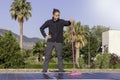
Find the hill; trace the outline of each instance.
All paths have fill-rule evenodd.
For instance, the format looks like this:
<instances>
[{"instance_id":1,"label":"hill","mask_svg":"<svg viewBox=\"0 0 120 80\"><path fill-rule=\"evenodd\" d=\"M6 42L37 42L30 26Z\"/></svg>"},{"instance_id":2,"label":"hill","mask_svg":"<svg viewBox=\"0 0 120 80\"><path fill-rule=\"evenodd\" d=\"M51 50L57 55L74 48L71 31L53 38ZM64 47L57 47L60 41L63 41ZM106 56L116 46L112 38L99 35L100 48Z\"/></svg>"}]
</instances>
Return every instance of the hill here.
<instances>
[{"instance_id":1,"label":"hill","mask_svg":"<svg viewBox=\"0 0 120 80\"><path fill-rule=\"evenodd\" d=\"M23 35L23 48L26 49L31 49L35 44L37 42L40 40L44 40L42 39L40 39L36 37L35 39L35 37L31 38L27 37L28 36ZM0 29L0 35L3 35L4 33L9 31L10 30ZM15 33L12 32L12 33L16 38L18 42L20 39L19 35Z\"/></svg>"}]
</instances>

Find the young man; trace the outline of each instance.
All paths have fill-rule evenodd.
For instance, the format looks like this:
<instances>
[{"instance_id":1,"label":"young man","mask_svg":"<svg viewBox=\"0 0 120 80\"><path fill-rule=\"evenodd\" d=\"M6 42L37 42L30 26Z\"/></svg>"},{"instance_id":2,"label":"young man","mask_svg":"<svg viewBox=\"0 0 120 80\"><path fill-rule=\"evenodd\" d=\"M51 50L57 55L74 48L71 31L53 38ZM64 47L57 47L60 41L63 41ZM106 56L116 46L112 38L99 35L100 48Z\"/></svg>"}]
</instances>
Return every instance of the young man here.
<instances>
[{"instance_id":1,"label":"young man","mask_svg":"<svg viewBox=\"0 0 120 80\"><path fill-rule=\"evenodd\" d=\"M60 16L60 11L57 9L53 9L53 15L52 19L46 21L40 28L40 30L42 34L47 41L47 43L45 55L45 60L43 64L43 71L41 72L47 72L48 66L49 60L50 62L51 55L53 48L55 48L58 59L58 64L59 72L64 72L63 66L62 55L62 49L63 35L63 30L64 26L68 26L72 24L73 22L73 20L72 19L68 21L63 20L59 18ZM45 30L46 27L47 29L48 27L49 31L48 35L46 34L44 30Z\"/></svg>"}]
</instances>

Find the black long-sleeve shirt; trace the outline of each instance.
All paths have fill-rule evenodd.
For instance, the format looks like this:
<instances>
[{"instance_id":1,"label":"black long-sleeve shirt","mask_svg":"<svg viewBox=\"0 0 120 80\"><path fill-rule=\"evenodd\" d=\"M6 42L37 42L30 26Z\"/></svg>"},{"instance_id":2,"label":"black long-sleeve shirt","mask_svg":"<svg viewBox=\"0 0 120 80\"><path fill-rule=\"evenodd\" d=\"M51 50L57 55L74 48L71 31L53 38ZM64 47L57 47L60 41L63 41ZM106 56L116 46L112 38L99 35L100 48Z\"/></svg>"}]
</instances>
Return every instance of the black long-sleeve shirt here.
<instances>
[{"instance_id":1,"label":"black long-sleeve shirt","mask_svg":"<svg viewBox=\"0 0 120 80\"><path fill-rule=\"evenodd\" d=\"M52 19L48 20L40 27L40 30L43 36L46 37L45 28L48 28L49 30L49 36L50 34L52 38L48 39L48 42L53 42L62 43L63 41L63 30L64 26L69 26L71 24L70 21L66 21L61 19L59 19L56 21L55 21Z\"/></svg>"}]
</instances>

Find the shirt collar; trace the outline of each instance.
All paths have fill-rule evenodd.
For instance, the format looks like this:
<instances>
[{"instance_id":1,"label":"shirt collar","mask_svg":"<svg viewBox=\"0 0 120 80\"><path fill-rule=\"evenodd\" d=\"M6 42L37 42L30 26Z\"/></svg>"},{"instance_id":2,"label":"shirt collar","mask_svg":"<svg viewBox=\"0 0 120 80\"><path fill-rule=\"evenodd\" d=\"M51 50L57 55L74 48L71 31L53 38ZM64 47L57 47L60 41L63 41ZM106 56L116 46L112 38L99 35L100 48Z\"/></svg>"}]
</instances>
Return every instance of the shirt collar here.
<instances>
[{"instance_id":1,"label":"shirt collar","mask_svg":"<svg viewBox=\"0 0 120 80\"><path fill-rule=\"evenodd\" d=\"M53 16L52 19L53 22L57 22L61 19L59 19L55 21L54 20Z\"/></svg>"}]
</instances>

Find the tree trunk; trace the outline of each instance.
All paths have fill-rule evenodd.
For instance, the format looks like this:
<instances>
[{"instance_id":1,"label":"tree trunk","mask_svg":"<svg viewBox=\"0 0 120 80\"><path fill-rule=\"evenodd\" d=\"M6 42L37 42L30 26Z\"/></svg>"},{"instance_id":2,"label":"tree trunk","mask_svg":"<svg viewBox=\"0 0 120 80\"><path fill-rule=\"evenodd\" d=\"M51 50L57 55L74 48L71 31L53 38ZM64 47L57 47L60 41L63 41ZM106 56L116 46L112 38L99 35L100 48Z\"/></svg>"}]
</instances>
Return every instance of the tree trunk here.
<instances>
[{"instance_id":1,"label":"tree trunk","mask_svg":"<svg viewBox=\"0 0 120 80\"><path fill-rule=\"evenodd\" d=\"M38 61L41 62L43 61L42 56L43 58L43 54L41 53L39 53L38 57Z\"/></svg>"},{"instance_id":2,"label":"tree trunk","mask_svg":"<svg viewBox=\"0 0 120 80\"><path fill-rule=\"evenodd\" d=\"M76 61L77 67L80 67L79 62L79 56L80 54L79 53L80 49L78 48L76 48Z\"/></svg>"},{"instance_id":3,"label":"tree trunk","mask_svg":"<svg viewBox=\"0 0 120 80\"><path fill-rule=\"evenodd\" d=\"M22 51L23 47L23 22L20 22L20 48Z\"/></svg>"},{"instance_id":4,"label":"tree trunk","mask_svg":"<svg viewBox=\"0 0 120 80\"><path fill-rule=\"evenodd\" d=\"M77 67L80 67L79 62L80 49L80 42L75 42L76 54L76 59L75 60Z\"/></svg>"}]
</instances>

